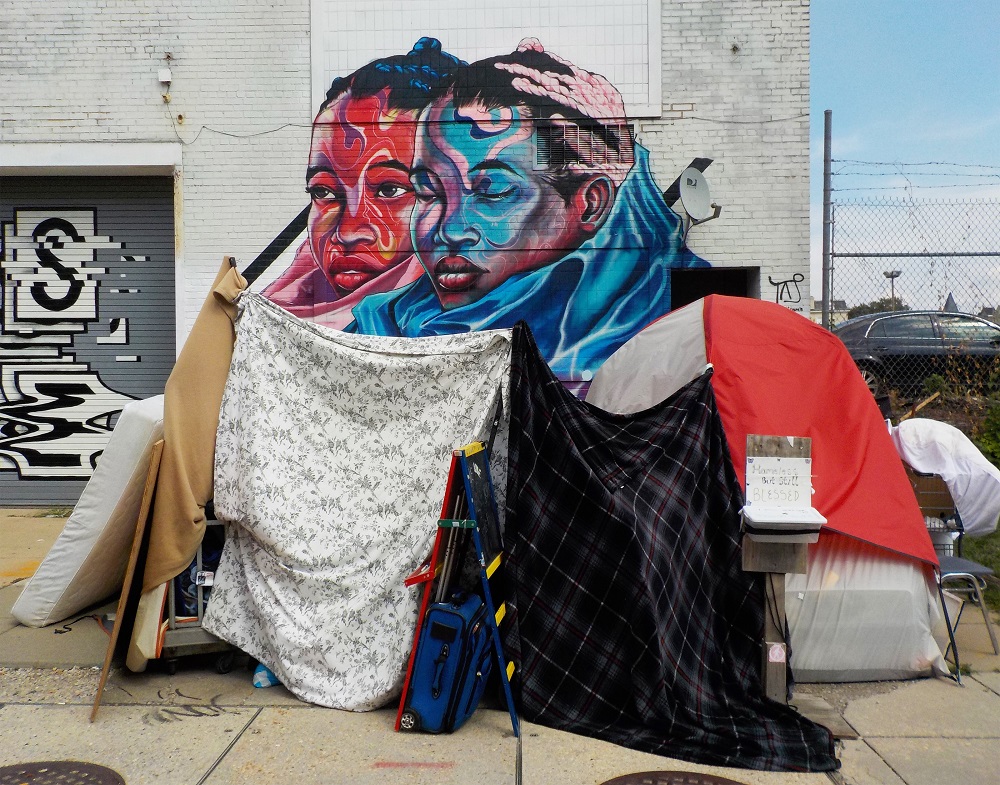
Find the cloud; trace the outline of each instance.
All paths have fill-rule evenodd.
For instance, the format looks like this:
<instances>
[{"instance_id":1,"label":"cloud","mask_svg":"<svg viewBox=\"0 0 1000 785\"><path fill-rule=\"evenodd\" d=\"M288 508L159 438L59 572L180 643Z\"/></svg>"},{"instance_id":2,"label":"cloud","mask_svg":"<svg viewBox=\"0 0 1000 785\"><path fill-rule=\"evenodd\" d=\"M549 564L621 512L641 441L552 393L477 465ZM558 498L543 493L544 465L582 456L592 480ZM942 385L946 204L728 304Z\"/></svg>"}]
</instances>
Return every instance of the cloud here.
<instances>
[{"instance_id":1,"label":"cloud","mask_svg":"<svg viewBox=\"0 0 1000 785\"><path fill-rule=\"evenodd\" d=\"M841 135L834 133L831 141L832 155L833 159L842 158L855 158L861 155L865 151L870 149L869 136L859 131L855 131L850 133Z\"/></svg>"},{"instance_id":2,"label":"cloud","mask_svg":"<svg viewBox=\"0 0 1000 785\"><path fill-rule=\"evenodd\" d=\"M918 125L911 128L910 140L915 142L934 143L954 143L976 141L995 150L996 138L1000 131L1000 113L996 113L991 116L979 117L971 117L965 112L962 116L954 115L936 116L925 119Z\"/></svg>"},{"instance_id":3,"label":"cloud","mask_svg":"<svg viewBox=\"0 0 1000 785\"><path fill-rule=\"evenodd\" d=\"M866 134L860 131L855 131L845 134L839 134L834 130L831 140L832 155L833 159L842 158L853 158L858 156L859 152L867 149ZM822 125L819 126L820 134L813 134L810 145L812 160L818 160L822 164L824 149L824 137Z\"/></svg>"}]
</instances>

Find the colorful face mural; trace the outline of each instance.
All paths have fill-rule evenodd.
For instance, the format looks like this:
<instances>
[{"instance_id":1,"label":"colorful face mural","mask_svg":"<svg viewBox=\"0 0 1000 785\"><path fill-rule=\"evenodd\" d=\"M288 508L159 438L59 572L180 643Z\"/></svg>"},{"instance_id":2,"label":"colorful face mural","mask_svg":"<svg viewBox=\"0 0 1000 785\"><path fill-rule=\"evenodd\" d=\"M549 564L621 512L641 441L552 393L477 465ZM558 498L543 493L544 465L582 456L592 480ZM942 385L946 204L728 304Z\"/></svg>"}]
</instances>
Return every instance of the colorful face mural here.
<instances>
[{"instance_id":1,"label":"colorful face mural","mask_svg":"<svg viewBox=\"0 0 1000 785\"><path fill-rule=\"evenodd\" d=\"M565 199L552 183L547 170L537 165L534 121L525 107L488 108L478 103L461 108L449 99L435 103L424 114L419 125L412 179L417 201L412 221L414 244L444 310L474 302L513 276L535 270L562 257L596 229L595 222L585 220L586 203L580 195L582 185Z\"/></svg>"},{"instance_id":2,"label":"colorful face mural","mask_svg":"<svg viewBox=\"0 0 1000 785\"><path fill-rule=\"evenodd\" d=\"M391 110L388 105L388 89L361 99L343 95L319 113L314 123L307 175L307 189L312 201L308 227L310 247L315 261L339 296L345 296L406 260L412 252L409 235L409 221L414 199L408 173L413 159L415 114Z\"/></svg>"},{"instance_id":3,"label":"colorful face mural","mask_svg":"<svg viewBox=\"0 0 1000 785\"><path fill-rule=\"evenodd\" d=\"M534 39L527 39L512 53L467 64L452 59L438 69L412 63L410 57L442 52L437 41L394 59L411 101L399 111L400 84L377 86L391 70L380 60L335 84L315 126L309 164L310 215L308 249L313 277L306 271L302 248L294 264L263 293L300 316L352 332L416 337L506 327L527 320L541 351L560 378L579 393L607 357L643 327L671 309L671 269L709 266L684 246L681 220L667 205L649 167L649 154L633 139L620 94L607 80L549 53Z\"/></svg>"},{"instance_id":4,"label":"colorful face mural","mask_svg":"<svg viewBox=\"0 0 1000 785\"><path fill-rule=\"evenodd\" d=\"M418 113L432 101L455 68L465 64L442 50L438 40L422 37L409 53L376 60L348 76L335 79L315 120L306 174L311 203L308 221L308 237L296 251L294 260L262 293L299 317L341 329L353 322L352 308L368 295L398 289L415 281L424 272L412 253L409 225L414 193L409 179Z\"/></svg>"}]
</instances>

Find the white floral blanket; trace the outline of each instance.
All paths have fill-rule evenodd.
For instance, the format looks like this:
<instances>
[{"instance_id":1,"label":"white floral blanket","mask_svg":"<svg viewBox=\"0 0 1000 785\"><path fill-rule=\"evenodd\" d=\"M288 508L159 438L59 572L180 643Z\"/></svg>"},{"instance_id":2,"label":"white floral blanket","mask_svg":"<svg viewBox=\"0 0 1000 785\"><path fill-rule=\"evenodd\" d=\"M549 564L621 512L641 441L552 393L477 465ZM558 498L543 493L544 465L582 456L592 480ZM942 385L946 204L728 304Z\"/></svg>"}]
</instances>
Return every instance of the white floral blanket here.
<instances>
[{"instance_id":1,"label":"white floral blanket","mask_svg":"<svg viewBox=\"0 0 1000 785\"><path fill-rule=\"evenodd\" d=\"M253 293L241 297L236 345L221 409L216 449L215 508L217 516L231 524L203 627L265 663L295 695L311 703L352 710L373 710L398 695L414 631L419 595L402 583L430 552L440 514L452 449L482 436L488 429L496 390L509 384L510 330L416 339L349 335L297 319Z\"/></svg>"}]
</instances>

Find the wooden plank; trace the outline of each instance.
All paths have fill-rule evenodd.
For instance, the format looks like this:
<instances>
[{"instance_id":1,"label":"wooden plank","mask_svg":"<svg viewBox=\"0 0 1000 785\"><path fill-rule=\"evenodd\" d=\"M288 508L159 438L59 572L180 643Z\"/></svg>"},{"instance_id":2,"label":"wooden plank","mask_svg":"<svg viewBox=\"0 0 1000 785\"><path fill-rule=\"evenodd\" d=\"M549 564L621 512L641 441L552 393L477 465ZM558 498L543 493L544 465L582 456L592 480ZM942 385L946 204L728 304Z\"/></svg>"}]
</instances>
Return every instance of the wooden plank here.
<instances>
[{"instance_id":1,"label":"wooden plank","mask_svg":"<svg viewBox=\"0 0 1000 785\"><path fill-rule=\"evenodd\" d=\"M784 574L788 573L805 574L807 569L808 543L786 543L758 542L745 535L742 539L742 567L744 571L751 572L778 573Z\"/></svg>"},{"instance_id":2,"label":"wooden plank","mask_svg":"<svg viewBox=\"0 0 1000 785\"><path fill-rule=\"evenodd\" d=\"M851 740L859 738L859 735L829 703L821 697L809 694L798 693L793 695L792 704L803 716L827 728L838 739Z\"/></svg>"},{"instance_id":3,"label":"wooden plank","mask_svg":"<svg viewBox=\"0 0 1000 785\"><path fill-rule=\"evenodd\" d=\"M153 445L133 541L122 589L98 687L89 720L92 724L96 718L108 677L119 634L125 621L126 606L130 595L143 540L148 522L164 442L162 438Z\"/></svg>"},{"instance_id":4,"label":"wooden plank","mask_svg":"<svg viewBox=\"0 0 1000 785\"><path fill-rule=\"evenodd\" d=\"M785 644L785 575L780 573L768 573L765 577L765 616L764 637L762 645L762 672L764 676L765 695L774 700L784 704L787 700L787 648ZM772 651L777 647L781 647L778 651L779 657L771 656Z\"/></svg>"},{"instance_id":5,"label":"wooden plank","mask_svg":"<svg viewBox=\"0 0 1000 785\"><path fill-rule=\"evenodd\" d=\"M778 641L783 641L785 637L785 574L770 573L765 576L765 607L766 611L765 626L765 640Z\"/></svg>"},{"instance_id":6,"label":"wooden plank","mask_svg":"<svg viewBox=\"0 0 1000 785\"><path fill-rule=\"evenodd\" d=\"M748 434L746 443L747 451L747 457L774 457L807 458L811 457L811 437L796 437Z\"/></svg>"},{"instance_id":7,"label":"wooden plank","mask_svg":"<svg viewBox=\"0 0 1000 785\"><path fill-rule=\"evenodd\" d=\"M940 396L940 392L935 392L930 396L912 407L909 411L899 418L898 423L900 423L908 419L913 416Z\"/></svg>"}]
</instances>

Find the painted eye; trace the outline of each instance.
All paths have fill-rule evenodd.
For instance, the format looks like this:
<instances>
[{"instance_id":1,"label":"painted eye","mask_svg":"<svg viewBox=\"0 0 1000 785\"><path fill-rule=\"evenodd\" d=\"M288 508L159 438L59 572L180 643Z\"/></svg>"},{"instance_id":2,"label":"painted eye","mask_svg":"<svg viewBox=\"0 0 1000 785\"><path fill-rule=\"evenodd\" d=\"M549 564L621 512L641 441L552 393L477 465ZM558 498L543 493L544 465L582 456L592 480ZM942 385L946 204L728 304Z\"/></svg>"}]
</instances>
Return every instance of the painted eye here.
<instances>
[{"instance_id":1,"label":"painted eye","mask_svg":"<svg viewBox=\"0 0 1000 785\"><path fill-rule=\"evenodd\" d=\"M343 201L343 196L332 189L324 185L315 185L305 188L314 202L319 204L328 203L338 203Z\"/></svg>"},{"instance_id":2,"label":"painted eye","mask_svg":"<svg viewBox=\"0 0 1000 785\"><path fill-rule=\"evenodd\" d=\"M517 192L516 186L508 186L507 188L497 189L496 190L490 189L480 191L476 194L480 198L489 201L501 201L509 198Z\"/></svg>"},{"instance_id":3,"label":"painted eye","mask_svg":"<svg viewBox=\"0 0 1000 785\"><path fill-rule=\"evenodd\" d=\"M397 183L384 183L377 186L375 190L375 195L380 198L391 199L399 197L408 193L412 190Z\"/></svg>"},{"instance_id":4,"label":"painted eye","mask_svg":"<svg viewBox=\"0 0 1000 785\"><path fill-rule=\"evenodd\" d=\"M410 181L417 201L423 203L429 203L441 198L438 188L437 189L438 181L428 171L420 170L411 174Z\"/></svg>"},{"instance_id":5,"label":"painted eye","mask_svg":"<svg viewBox=\"0 0 1000 785\"><path fill-rule=\"evenodd\" d=\"M438 196L437 192L432 188L428 187L425 185L417 184L414 188L414 194L416 199L421 202L430 202L436 200Z\"/></svg>"}]
</instances>

